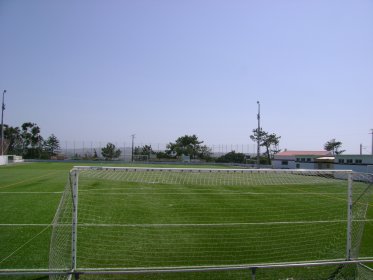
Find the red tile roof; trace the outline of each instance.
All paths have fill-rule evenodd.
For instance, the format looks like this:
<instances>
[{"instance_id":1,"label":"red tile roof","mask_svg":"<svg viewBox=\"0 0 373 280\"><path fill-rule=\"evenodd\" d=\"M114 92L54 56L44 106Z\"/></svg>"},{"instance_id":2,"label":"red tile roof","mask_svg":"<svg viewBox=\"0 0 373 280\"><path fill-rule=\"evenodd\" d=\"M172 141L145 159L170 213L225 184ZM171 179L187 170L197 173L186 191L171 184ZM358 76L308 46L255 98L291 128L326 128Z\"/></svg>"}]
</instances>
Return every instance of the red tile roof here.
<instances>
[{"instance_id":1,"label":"red tile roof","mask_svg":"<svg viewBox=\"0 0 373 280\"><path fill-rule=\"evenodd\" d=\"M306 156L304 155L311 156L330 156L331 154L331 152L327 151L284 151L276 154L276 156Z\"/></svg>"}]
</instances>

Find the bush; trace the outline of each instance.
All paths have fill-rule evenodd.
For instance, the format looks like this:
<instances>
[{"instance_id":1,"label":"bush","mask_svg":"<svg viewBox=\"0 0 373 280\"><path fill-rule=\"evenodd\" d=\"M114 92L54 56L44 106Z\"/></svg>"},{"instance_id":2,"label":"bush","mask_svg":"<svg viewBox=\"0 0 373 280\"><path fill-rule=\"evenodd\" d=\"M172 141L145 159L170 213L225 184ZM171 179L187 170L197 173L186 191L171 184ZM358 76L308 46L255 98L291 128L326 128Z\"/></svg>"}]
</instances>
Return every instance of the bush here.
<instances>
[{"instance_id":1,"label":"bush","mask_svg":"<svg viewBox=\"0 0 373 280\"><path fill-rule=\"evenodd\" d=\"M216 162L223 163L246 163L246 155L242 153L237 153L234 151L232 151L216 159Z\"/></svg>"}]
</instances>

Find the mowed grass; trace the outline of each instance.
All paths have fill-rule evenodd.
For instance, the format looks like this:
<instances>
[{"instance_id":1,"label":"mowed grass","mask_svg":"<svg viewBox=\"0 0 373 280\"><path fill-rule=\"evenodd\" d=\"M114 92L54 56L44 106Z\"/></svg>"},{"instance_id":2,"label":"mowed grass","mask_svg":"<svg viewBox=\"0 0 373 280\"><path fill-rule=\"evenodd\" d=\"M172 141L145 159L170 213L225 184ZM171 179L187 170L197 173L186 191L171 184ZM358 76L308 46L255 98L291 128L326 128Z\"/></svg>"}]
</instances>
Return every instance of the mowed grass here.
<instances>
[{"instance_id":1,"label":"mowed grass","mask_svg":"<svg viewBox=\"0 0 373 280\"><path fill-rule=\"evenodd\" d=\"M87 268L103 266L112 268L135 267L241 265L246 264L318 260L323 259L341 259L345 258L346 222L346 189L339 183L331 183L320 186L310 185L231 186L218 186L132 183L96 179L85 181L82 176L80 181L79 204L79 240L78 267Z\"/></svg>"},{"instance_id":2,"label":"mowed grass","mask_svg":"<svg viewBox=\"0 0 373 280\"><path fill-rule=\"evenodd\" d=\"M27 269L48 268L48 261L51 231L51 224L66 184L68 179L69 172L73 167L75 163L25 163L16 165L0 166L0 207L1 211L0 220L0 269ZM110 166L116 164L105 164ZM78 165L84 165L79 162Z\"/></svg>"},{"instance_id":3,"label":"mowed grass","mask_svg":"<svg viewBox=\"0 0 373 280\"><path fill-rule=\"evenodd\" d=\"M118 268L177 266L213 266L344 258L346 231L346 223L338 221L346 217L346 189L337 184L321 185L289 185L250 187L230 185L215 187L190 184L181 185L110 181L96 179L87 181L86 187L79 192L78 267L85 268L105 267ZM2 213L0 217L0 269L48 268L48 261L52 221L68 177L72 164L60 163L34 163L0 168L0 202ZM360 256L373 257L373 222L366 222ZM369 205L367 219L373 219L372 205ZM142 279L140 275L127 279Z\"/></svg>"},{"instance_id":4,"label":"mowed grass","mask_svg":"<svg viewBox=\"0 0 373 280\"><path fill-rule=\"evenodd\" d=\"M56 210L68 175L68 170L73 166L70 164L53 164L29 163L25 164L4 166L0 166L0 203L1 207L0 224L0 269L23 269L48 268L48 260L51 229L50 224L54 216Z\"/></svg>"}]
</instances>

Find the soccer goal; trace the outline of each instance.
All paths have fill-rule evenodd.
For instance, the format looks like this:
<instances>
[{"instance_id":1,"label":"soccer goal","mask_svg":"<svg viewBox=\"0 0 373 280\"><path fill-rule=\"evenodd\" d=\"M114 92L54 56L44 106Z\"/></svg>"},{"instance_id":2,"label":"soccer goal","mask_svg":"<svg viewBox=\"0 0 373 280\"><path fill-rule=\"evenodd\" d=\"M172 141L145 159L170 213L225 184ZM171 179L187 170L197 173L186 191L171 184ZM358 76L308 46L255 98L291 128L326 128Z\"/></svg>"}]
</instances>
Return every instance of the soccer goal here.
<instances>
[{"instance_id":1,"label":"soccer goal","mask_svg":"<svg viewBox=\"0 0 373 280\"><path fill-rule=\"evenodd\" d=\"M273 279L274 274L279 279L314 279L319 277L327 279L354 279L349 277L363 272L372 275L363 263L373 259L369 255L362 260L359 252L364 235L364 224L369 219L368 212L372 195L372 175L354 173L350 171L298 170L204 169L90 167L75 167L71 172L53 222L49 261L49 271L66 271L66 275L54 275L52 279L65 279L73 276L84 279L88 278L153 279Z\"/></svg>"}]
</instances>

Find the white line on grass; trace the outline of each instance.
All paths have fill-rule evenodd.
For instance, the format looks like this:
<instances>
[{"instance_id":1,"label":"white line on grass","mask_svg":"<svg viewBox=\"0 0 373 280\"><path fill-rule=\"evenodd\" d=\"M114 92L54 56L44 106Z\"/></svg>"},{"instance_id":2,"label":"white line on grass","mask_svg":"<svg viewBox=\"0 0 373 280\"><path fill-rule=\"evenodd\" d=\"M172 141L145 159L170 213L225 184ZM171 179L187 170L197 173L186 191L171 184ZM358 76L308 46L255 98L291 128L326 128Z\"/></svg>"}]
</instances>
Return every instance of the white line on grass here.
<instances>
[{"instance_id":1,"label":"white line on grass","mask_svg":"<svg viewBox=\"0 0 373 280\"><path fill-rule=\"evenodd\" d=\"M1 189L17 185L28 182L38 179L50 176L55 174L58 172L53 172L40 176L33 177L28 179L24 180L18 182L3 186L0 186L0 190Z\"/></svg>"},{"instance_id":2,"label":"white line on grass","mask_svg":"<svg viewBox=\"0 0 373 280\"><path fill-rule=\"evenodd\" d=\"M51 226L51 224L0 224L0 228L2 226L6 227L10 226L9 227L13 226L26 227L42 227Z\"/></svg>"},{"instance_id":3,"label":"white line on grass","mask_svg":"<svg viewBox=\"0 0 373 280\"><path fill-rule=\"evenodd\" d=\"M50 224L47 225L47 226L43 228L40 232L35 235L23 244L20 246L7 256L1 260L0 259L0 264L2 263L8 259L23 248L32 241L44 232L50 227Z\"/></svg>"}]
</instances>

